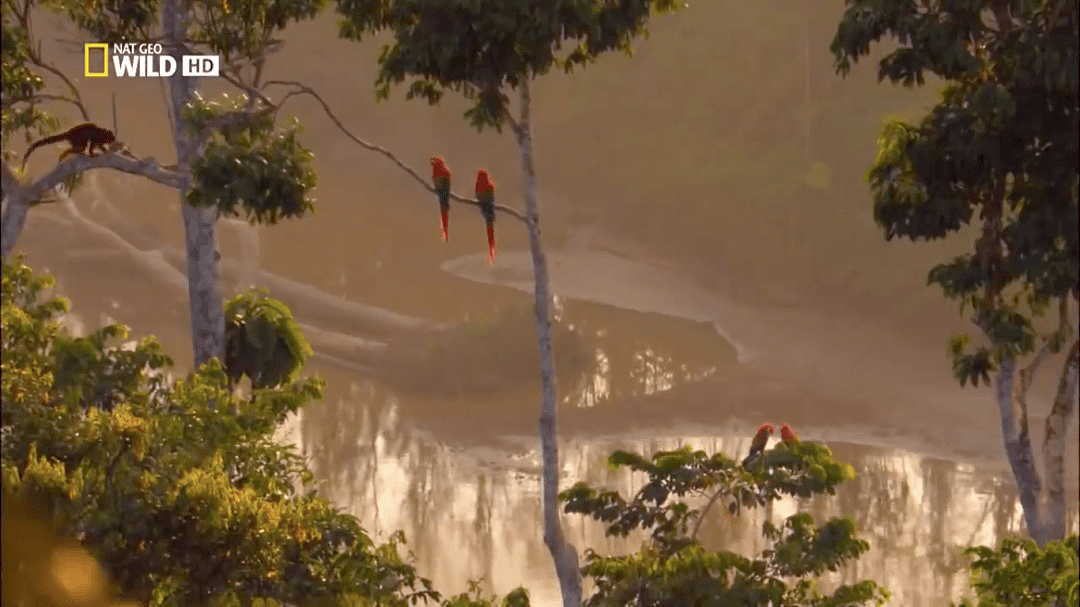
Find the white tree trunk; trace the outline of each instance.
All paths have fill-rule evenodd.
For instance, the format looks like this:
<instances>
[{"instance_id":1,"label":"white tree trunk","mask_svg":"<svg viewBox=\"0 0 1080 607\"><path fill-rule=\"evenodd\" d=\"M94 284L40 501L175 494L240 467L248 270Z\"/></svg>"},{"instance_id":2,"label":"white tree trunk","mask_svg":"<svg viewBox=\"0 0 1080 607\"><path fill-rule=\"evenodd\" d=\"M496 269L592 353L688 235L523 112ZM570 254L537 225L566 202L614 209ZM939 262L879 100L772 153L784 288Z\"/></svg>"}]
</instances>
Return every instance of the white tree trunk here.
<instances>
[{"instance_id":1,"label":"white tree trunk","mask_svg":"<svg viewBox=\"0 0 1080 607\"><path fill-rule=\"evenodd\" d=\"M1040 494L1040 512L1043 520L1041 526L1043 537L1034 537L1041 546L1047 541L1063 539L1066 533L1065 475L1064 464L1065 434L1076 411L1076 404L1078 381L1080 374L1080 341L1075 341L1067 354L1052 407L1046 421L1043 449L1044 465L1044 490Z\"/></svg>"},{"instance_id":2,"label":"white tree trunk","mask_svg":"<svg viewBox=\"0 0 1080 607\"><path fill-rule=\"evenodd\" d=\"M1080 342L1074 342L1067 354L1052 408L1046 422L1046 432L1043 445L1044 474L1041 478L1035 466L1028 424L1027 392L1033 381L1036 364L1024 369L1017 369L1015 358L1009 357L1001 362L995 380L995 396L999 406L1005 450L1017 487L1026 525L1030 536L1041 546L1051 541L1063 539L1066 531L1064 481L1064 435L1075 412L1078 365L1080 361Z\"/></svg>"},{"instance_id":3,"label":"white tree trunk","mask_svg":"<svg viewBox=\"0 0 1080 607\"><path fill-rule=\"evenodd\" d=\"M521 156L524 177L526 220L530 250L534 268L534 317L539 349L539 372L541 383L542 409L539 424L542 458L543 529L545 543L551 553L560 585L564 607L579 607L583 599L577 550L565 538L561 527L558 501L560 468L558 455L557 410L557 391L551 332L551 299L548 270L539 227L538 205L530 121L530 98L529 83L526 79L521 88L521 115L515 133Z\"/></svg>"},{"instance_id":4,"label":"white tree trunk","mask_svg":"<svg viewBox=\"0 0 1080 607\"><path fill-rule=\"evenodd\" d=\"M179 189L186 242L190 313L195 365L201 365L213 357L222 358L224 347L224 307L220 270L220 259L216 239L216 209L212 207L196 208L182 202L190 184L186 179ZM187 176L196 147L193 136L187 132L182 116L183 109L193 97L198 87L198 78L182 76L178 68L176 73L169 77L170 100L172 112L174 141L177 153L177 171ZM176 61L179 69L184 52L180 45L185 41L190 19L190 6L188 0L165 0L162 23L168 46L168 52Z\"/></svg>"},{"instance_id":5,"label":"white tree trunk","mask_svg":"<svg viewBox=\"0 0 1080 607\"><path fill-rule=\"evenodd\" d=\"M8 260L25 224L29 209L28 201L18 196L12 195L4 206L0 220L0 245L3 259Z\"/></svg>"},{"instance_id":6,"label":"white tree trunk","mask_svg":"<svg viewBox=\"0 0 1080 607\"><path fill-rule=\"evenodd\" d=\"M0 195L3 199L3 204L0 210L0 254L4 260L8 260L25 224L31 201L27 199L25 189L19 182L14 173L3 159L0 159Z\"/></svg>"}]
</instances>

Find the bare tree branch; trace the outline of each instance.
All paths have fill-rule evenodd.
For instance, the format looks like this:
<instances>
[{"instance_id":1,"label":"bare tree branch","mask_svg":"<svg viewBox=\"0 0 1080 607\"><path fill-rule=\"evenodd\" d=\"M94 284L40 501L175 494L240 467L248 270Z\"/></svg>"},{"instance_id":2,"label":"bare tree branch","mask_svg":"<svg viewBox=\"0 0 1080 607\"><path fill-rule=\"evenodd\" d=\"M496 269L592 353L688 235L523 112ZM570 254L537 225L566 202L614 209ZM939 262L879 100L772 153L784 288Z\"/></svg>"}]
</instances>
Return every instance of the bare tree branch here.
<instances>
[{"instance_id":1,"label":"bare tree branch","mask_svg":"<svg viewBox=\"0 0 1080 607\"><path fill-rule=\"evenodd\" d=\"M239 76L235 77L226 72L221 72L220 76L233 85L247 93L249 97L258 99L268 105L280 109L281 102L276 104L266 95L260 90L244 83Z\"/></svg>"},{"instance_id":2,"label":"bare tree branch","mask_svg":"<svg viewBox=\"0 0 1080 607\"><path fill-rule=\"evenodd\" d=\"M1021 394L1026 394L1032 383L1039 366L1052 354L1056 352L1054 345L1060 335L1067 330L1070 325L1068 317L1068 294L1061 298L1059 305L1059 324L1054 336L1046 340L1036 354L1031 363L1020 372L1020 378L1021 384L1020 388Z\"/></svg>"},{"instance_id":3,"label":"bare tree branch","mask_svg":"<svg viewBox=\"0 0 1080 607\"><path fill-rule=\"evenodd\" d=\"M30 102L35 103L43 101L54 101L72 104L81 109L81 107L77 101L68 97L62 95L44 94L35 94Z\"/></svg>"},{"instance_id":4,"label":"bare tree branch","mask_svg":"<svg viewBox=\"0 0 1080 607\"><path fill-rule=\"evenodd\" d=\"M31 200L78 174L91 169L102 168L109 168L126 173L145 177L160 184L176 188L182 184L183 175L161 165L152 157L140 159L123 152L113 152L92 156L77 154L60 163L44 176L31 184L22 186L25 190L21 195L26 199ZM9 168L4 164L6 180Z\"/></svg>"},{"instance_id":5,"label":"bare tree branch","mask_svg":"<svg viewBox=\"0 0 1080 607\"><path fill-rule=\"evenodd\" d=\"M721 486L710 498L706 504L699 513L690 537L693 540L697 539L700 528L706 516L709 511L720 497L725 494L725 487Z\"/></svg>"},{"instance_id":6,"label":"bare tree branch","mask_svg":"<svg viewBox=\"0 0 1080 607\"><path fill-rule=\"evenodd\" d=\"M298 82L288 81L270 80L263 86L277 85L294 87L298 90L289 93L286 97L293 94L305 94L311 96L320 104L327 115L335 124L341 132L363 148L383 155L412 177L431 194L435 194L434 188L430 181L421 176L417 171L399 159L395 154L384 148L366 141L356 136L348 130L333 112L327 103L311 88ZM523 222L527 221L523 213L512 208L501 205L496 205L496 209L500 212L513 217ZM464 197L456 193L451 192L451 199L464 204L468 204L479 207L480 203L474 199Z\"/></svg>"},{"instance_id":7,"label":"bare tree branch","mask_svg":"<svg viewBox=\"0 0 1080 607\"><path fill-rule=\"evenodd\" d=\"M60 70L54 66L46 62L41 58L40 49L35 51L32 41L28 40L28 57L33 64L49 72L58 78L67 86L74 96L74 99L64 99L77 107L85 121L90 121L89 114L84 104L80 93L78 89L70 79ZM29 32L29 17L27 14L25 25Z\"/></svg>"},{"instance_id":8,"label":"bare tree branch","mask_svg":"<svg viewBox=\"0 0 1080 607\"><path fill-rule=\"evenodd\" d=\"M222 72L221 76L229 83L248 94L250 108L256 99L269 106L264 111L277 112L291 96L309 95L319 103L325 113L343 134L365 149L381 154L390 160L408 174L431 194L435 194L434 186L414 169L402 161L391 151L356 136L345 126L322 97L310 87L300 82L294 81L271 80L264 84L263 88L273 85L291 87L296 89L287 93L276 103L261 90L248 85L238 76ZM496 210L512 217L524 223L526 219L523 213L513 208L502 205L496 205ZM479 201L451 192L451 199L457 202L479 207ZM225 121L221 123L209 124L200 137L200 144L205 144L203 137L209 138L216 129L224 125ZM520 136L520 124L507 115L516 136ZM244 112L234 112L231 119L236 120L244 117ZM230 115L222 115L223 120Z\"/></svg>"}]
</instances>

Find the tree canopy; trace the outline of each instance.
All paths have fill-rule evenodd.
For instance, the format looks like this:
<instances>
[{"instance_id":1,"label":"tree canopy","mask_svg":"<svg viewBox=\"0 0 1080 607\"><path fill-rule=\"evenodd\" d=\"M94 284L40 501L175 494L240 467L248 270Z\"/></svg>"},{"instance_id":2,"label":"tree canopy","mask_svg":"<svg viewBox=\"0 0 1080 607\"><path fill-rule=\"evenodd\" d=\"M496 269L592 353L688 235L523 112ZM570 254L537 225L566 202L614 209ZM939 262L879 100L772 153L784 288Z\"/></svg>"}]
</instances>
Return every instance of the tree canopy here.
<instances>
[{"instance_id":1,"label":"tree canopy","mask_svg":"<svg viewBox=\"0 0 1080 607\"><path fill-rule=\"evenodd\" d=\"M969 547L965 552L971 559L971 586L975 593L975 600L964 599L959 607L1064 607L1080 603L1080 540L1076 534L1062 540L1051 542L1041 548L1029 539L1002 538L998 549L982 546Z\"/></svg>"},{"instance_id":2,"label":"tree canopy","mask_svg":"<svg viewBox=\"0 0 1080 607\"><path fill-rule=\"evenodd\" d=\"M419 598L443 600L400 555L401 535L377 545L350 515L341 512L312 490L313 477L295 446L278 443L272 435L286 416L321 395L325 383L315 378L290 379L268 388L253 388L246 397L233 394L224 372L215 360L182 380L167 377L171 362L154 338L141 339L130 349L117 346L116 340L126 338L126 328L113 324L81 337L69 336L57 322L68 306L63 299L43 297L52 279L34 276L28 266L3 262L2 331L2 472L4 499L27 504L58 523L57 535L76 538L94 555L127 597L149 605L218 605L261 598L285 603L335 605L371 604L404 606ZM456 606L473 605L475 596L446 599ZM517 592L514 605L527 604L527 595Z\"/></svg>"},{"instance_id":3,"label":"tree canopy","mask_svg":"<svg viewBox=\"0 0 1080 607\"><path fill-rule=\"evenodd\" d=\"M448 89L461 94L474 103L464 114L478 130L488 126L500 129L507 115L509 100L502 87L518 88L528 79L544 74L556 66L568 71L591 63L602 53L613 50L630 53L633 38L647 33L648 18L654 13L672 11L683 5L673 0L626 0L622 2L545 0L522 2L507 0L436 0L337 0L337 12L342 15L340 36L358 41L375 32L388 31L394 35L393 42L384 46L378 62L377 93L385 99L392 86L408 81L407 98L423 98L434 105Z\"/></svg>"},{"instance_id":4,"label":"tree canopy","mask_svg":"<svg viewBox=\"0 0 1080 607\"><path fill-rule=\"evenodd\" d=\"M1063 0L1001 4L996 25L986 23L984 10L1000 6L990 2L929 2L925 7L898 0L875 2L851 0L831 44L838 71L845 75L854 63L869 53L870 45L889 35L901 43L879 61L878 77L909 86L924 83L927 72L947 80L939 102L917 125L901 120L888 120L881 137L878 154L867 176L874 196L874 218L888 238L941 239L975 223L982 225L973 251L934 267L927 280L974 311L976 323L985 330L990 343L970 350L964 337L953 341L954 368L961 382L985 380L1003 356L1030 354L1040 345L1034 321L1057 301L1080 289L1080 238L1078 234L1078 132L1080 121L1078 98L1078 44L1076 3ZM1059 348L1064 336L1053 337Z\"/></svg>"},{"instance_id":5,"label":"tree canopy","mask_svg":"<svg viewBox=\"0 0 1080 607\"><path fill-rule=\"evenodd\" d=\"M956 235L970 225L977 232L971 252L933 266L926 279L959 303L985 337L974 345L968 334L956 334L948 344L954 373L961 384L994 381L1005 450L1018 486L1027 528L1039 544L1065 537L1064 435L1073 419L1080 362L1080 343L1074 336L1078 320L1070 308L1080 303L1080 170L1077 164L1080 127L1080 27L1077 3L1068 0L932 2L849 0L831 47L839 73L844 74L883 37L894 37L900 45L880 59L877 77L911 86L924 83L927 72L946 80L939 101L918 124L896 119L886 122L875 159L867 175L874 201L874 218L888 239L930 240ZM1030 439L1027 395L1040 364L1067 345L1065 360L1045 429L1042 476L1037 472ZM1056 311L1056 326L1039 318Z\"/></svg>"},{"instance_id":6,"label":"tree canopy","mask_svg":"<svg viewBox=\"0 0 1080 607\"><path fill-rule=\"evenodd\" d=\"M696 536L702 519L720 499L737 499L745 509L760 507L783 497L833 493L839 484L854 477L852 466L836 461L827 447L809 441L788 445L782 443L762 454L748 470L722 453L710 454L685 448L646 456L618 450L607 460L612 468L624 467L647 475L648 480L629 500L614 491L601 491L580 482L561 494L566 512L583 514L606 524L608 535L624 537L638 528L649 532L649 539L639 551L627 555L603 556L589 549L583 573L594 580L596 590L584 603L590 607L692 605L777 605L798 606L883 605L890 594L875 582L867 580L837 587L831 594L820 591L818 577L862 556L870 547L856 536L855 522L847 517L834 518L819 526L808 513L789 515L778 527L766 520L760 529L769 547L750 557L728 551L705 548ZM692 507L690 497L705 505Z\"/></svg>"}]
</instances>

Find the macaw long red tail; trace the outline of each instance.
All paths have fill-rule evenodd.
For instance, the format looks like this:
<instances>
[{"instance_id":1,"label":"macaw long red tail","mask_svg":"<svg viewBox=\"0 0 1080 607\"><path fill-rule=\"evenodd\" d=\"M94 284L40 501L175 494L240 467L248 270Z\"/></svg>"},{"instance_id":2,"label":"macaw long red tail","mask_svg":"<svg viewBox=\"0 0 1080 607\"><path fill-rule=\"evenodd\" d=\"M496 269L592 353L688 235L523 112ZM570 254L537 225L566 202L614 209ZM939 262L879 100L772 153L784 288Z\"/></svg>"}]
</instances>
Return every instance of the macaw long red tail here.
<instances>
[{"instance_id":1,"label":"macaw long red tail","mask_svg":"<svg viewBox=\"0 0 1080 607\"><path fill-rule=\"evenodd\" d=\"M448 210L440 210L440 221L442 240L443 238L444 242L448 241Z\"/></svg>"},{"instance_id":2,"label":"macaw long red tail","mask_svg":"<svg viewBox=\"0 0 1080 607\"><path fill-rule=\"evenodd\" d=\"M494 263L497 251L495 239L494 222L489 221L486 225L487 229L488 257L489 263Z\"/></svg>"}]
</instances>

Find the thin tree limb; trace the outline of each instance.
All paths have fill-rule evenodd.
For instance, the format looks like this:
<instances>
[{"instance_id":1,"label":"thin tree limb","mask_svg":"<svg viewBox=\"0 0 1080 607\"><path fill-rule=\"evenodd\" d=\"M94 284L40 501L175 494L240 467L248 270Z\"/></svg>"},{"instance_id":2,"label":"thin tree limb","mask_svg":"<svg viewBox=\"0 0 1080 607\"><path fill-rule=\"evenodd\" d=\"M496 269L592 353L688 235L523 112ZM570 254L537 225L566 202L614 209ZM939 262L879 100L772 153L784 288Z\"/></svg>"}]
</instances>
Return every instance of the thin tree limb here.
<instances>
[{"instance_id":1,"label":"thin tree limb","mask_svg":"<svg viewBox=\"0 0 1080 607\"><path fill-rule=\"evenodd\" d=\"M1021 387L1021 393L1026 394L1032 383L1039 367L1050 355L1055 353L1054 343L1054 339L1048 339L1040 348L1029 365L1020 371ZM1067 330L1070 325L1068 317L1068 294L1061 298L1059 305L1059 323L1055 334L1058 335Z\"/></svg>"},{"instance_id":2,"label":"thin tree limb","mask_svg":"<svg viewBox=\"0 0 1080 607\"><path fill-rule=\"evenodd\" d=\"M275 103L261 90L248 85L239 78L222 72L221 76L229 83L248 94L251 100L258 99L268 106L267 111L278 112L289 97L303 95L313 97L326 114L340 131L357 144L366 149L383 155L408 174L431 194L435 194L434 186L417 171L398 158L394 153L383 147L369 142L353 134L336 115L326 101L312 88L298 81L269 80L261 88L273 85L292 87L296 90L287 92L282 99ZM513 208L497 204L495 210L525 223L526 219L523 213ZM479 207L479 201L451 192L451 199L459 203ZM520 123L516 121L508 113L507 118L516 137L521 136L521 125L525 120L526 113L524 113ZM203 132L212 135L213 129Z\"/></svg>"},{"instance_id":3,"label":"thin tree limb","mask_svg":"<svg viewBox=\"0 0 1080 607\"><path fill-rule=\"evenodd\" d=\"M320 104L327 115L343 134L362 147L370 151L376 152L386 157L408 174L431 194L435 194L434 188L430 181L421 176L417 171L399 159L396 155L385 148L361 139L349 131L331 109L327 102L311 88L296 81L290 81L270 80L263 86L278 85L295 87L297 90L290 94L305 94L311 96ZM527 222L524 214L512 208L501 205L496 205L496 209L500 212L513 217L522 222ZM479 207L480 203L474 199L464 197L451 191L451 199L464 204L468 204Z\"/></svg>"},{"instance_id":4,"label":"thin tree limb","mask_svg":"<svg viewBox=\"0 0 1080 607\"><path fill-rule=\"evenodd\" d=\"M67 86L74 96L74 99L66 99L78 108L84 120L90 121L89 114L84 104L80 93L78 89L70 79L60 70L42 59L40 55L40 49L35 51L31 40L28 40L28 57L33 64L49 72L58 78ZM24 25L29 32L29 15L27 14Z\"/></svg>"},{"instance_id":5,"label":"thin tree limb","mask_svg":"<svg viewBox=\"0 0 1080 607\"><path fill-rule=\"evenodd\" d=\"M701 526L706 516L706 515L716 502L725 492L722 485L711 497L701 511L698 516L691 534L690 539L696 540Z\"/></svg>"}]
</instances>

